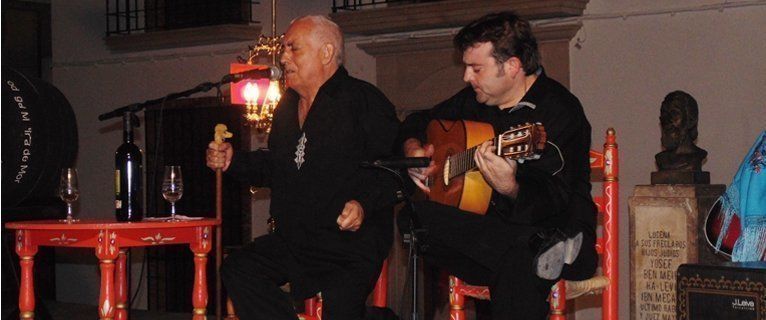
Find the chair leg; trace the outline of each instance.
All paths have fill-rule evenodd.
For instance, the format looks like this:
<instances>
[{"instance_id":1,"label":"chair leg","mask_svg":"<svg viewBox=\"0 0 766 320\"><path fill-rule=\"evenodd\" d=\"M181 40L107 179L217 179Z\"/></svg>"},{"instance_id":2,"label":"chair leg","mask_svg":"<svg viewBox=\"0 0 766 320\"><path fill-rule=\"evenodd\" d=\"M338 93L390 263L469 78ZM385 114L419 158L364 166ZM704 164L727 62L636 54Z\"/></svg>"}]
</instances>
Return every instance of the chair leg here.
<instances>
[{"instance_id":1,"label":"chair leg","mask_svg":"<svg viewBox=\"0 0 766 320\"><path fill-rule=\"evenodd\" d=\"M304 320L322 320L322 301L321 296L317 295L317 296L310 298L304 300L304 312L298 315L299 319Z\"/></svg>"},{"instance_id":2,"label":"chair leg","mask_svg":"<svg viewBox=\"0 0 766 320\"><path fill-rule=\"evenodd\" d=\"M236 315L232 301L230 298L227 298L226 302L226 306L227 314L225 318L225 319L230 320L239 320L239 319Z\"/></svg>"},{"instance_id":3,"label":"chair leg","mask_svg":"<svg viewBox=\"0 0 766 320\"><path fill-rule=\"evenodd\" d=\"M376 307L385 308L387 305L388 278L388 259L385 259L383 263L381 271L375 285L372 295L372 306Z\"/></svg>"},{"instance_id":4,"label":"chair leg","mask_svg":"<svg viewBox=\"0 0 766 320\"><path fill-rule=\"evenodd\" d=\"M566 320L566 286L564 280L559 280L552 288L550 295L550 320Z\"/></svg>"},{"instance_id":5,"label":"chair leg","mask_svg":"<svg viewBox=\"0 0 766 320\"><path fill-rule=\"evenodd\" d=\"M462 280L461 280L454 276L449 276L449 283L450 305L450 320L464 320L466 319L464 307L465 300L465 296L460 292L458 287L463 284Z\"/></svg>"},{"instance_id":6,"label":"chair leg","mask_svg":"<svg viewBox=\"0 0 766 320\"><path fill-rule=\"evenodd\" d=\"M450 320L465 320L465 318L466 320L464 308L463 310L461 305L460 308L460 309L451 308L450 311ZM456 306L451 306L454 307Z\"/></svg>"}]
</instances>

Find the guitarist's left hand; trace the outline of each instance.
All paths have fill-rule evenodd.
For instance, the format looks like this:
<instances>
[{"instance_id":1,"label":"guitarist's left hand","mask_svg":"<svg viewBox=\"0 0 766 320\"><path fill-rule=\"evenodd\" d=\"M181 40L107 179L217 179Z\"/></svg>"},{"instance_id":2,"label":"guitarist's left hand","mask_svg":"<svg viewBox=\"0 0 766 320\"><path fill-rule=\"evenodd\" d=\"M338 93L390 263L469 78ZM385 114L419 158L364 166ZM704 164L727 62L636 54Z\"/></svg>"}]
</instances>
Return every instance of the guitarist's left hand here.
<instances>
[{"instance_id":1,"label":"guitarist's left hand","mask_svg":"<svg viewBox=\"0 0 766 320\"><path fill-rule=\"evenodd\" d=\"M504 158L496 155L495 152L496 148L493 146L491 141L486 141L480 145L474 155L474 159L480 172L481 172L486 182L496 191L512 198L516 198L519 188L515 175L519 164L514 160Z\"/></svg>"}]
</instances>

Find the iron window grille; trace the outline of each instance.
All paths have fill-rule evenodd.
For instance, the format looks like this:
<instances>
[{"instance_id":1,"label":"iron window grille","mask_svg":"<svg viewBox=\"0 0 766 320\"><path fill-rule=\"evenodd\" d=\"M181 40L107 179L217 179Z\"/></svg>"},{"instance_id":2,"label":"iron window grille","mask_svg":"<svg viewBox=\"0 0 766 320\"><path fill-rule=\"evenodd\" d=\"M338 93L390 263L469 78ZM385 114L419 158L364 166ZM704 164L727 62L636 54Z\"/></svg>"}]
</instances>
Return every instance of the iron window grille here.
<instances>
[{"instance_id":1,"label":"iron window grille","mask_svg":"<svg viewBox=\"0 0 766 320\"><path fill-rule=\"evenodd\" d=\"M389 6L424 2L429 2L440 1L442 0L333 0L333 5L332 12L345 11L352 11L368 9L387 7Z\"/></svg>"},{"instance_id":2,"label":"iron window grille","mask_svg":"<svg viewBox=\"0 0 766 320\"><path fill-rule=\"evenodd\" d=\"M198 27L227 24L242 24L259 23L253 17L252 11L253 5L260 3L252 0L106 0L106 36L122 35Z\"/></svg>"}]
</instances>

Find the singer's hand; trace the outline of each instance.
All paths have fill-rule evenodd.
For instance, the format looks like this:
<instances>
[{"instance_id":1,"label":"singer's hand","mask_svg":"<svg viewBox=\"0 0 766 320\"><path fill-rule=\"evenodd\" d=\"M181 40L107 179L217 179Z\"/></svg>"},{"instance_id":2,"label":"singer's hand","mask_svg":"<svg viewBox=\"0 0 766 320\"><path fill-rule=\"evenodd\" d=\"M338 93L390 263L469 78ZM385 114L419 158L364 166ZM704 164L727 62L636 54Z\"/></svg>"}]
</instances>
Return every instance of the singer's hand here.
<instances>
[{"instance_id":1,"label":"singer's hand","mask_svg":"<svg viewBox=\"0 0 766 320\"><path fill-rule=\"evenodd\" d=\"M475 161L479 170L482 174L486 182L495 190L501 194L508 196L512 198L516 198L519 188L516 178L516 172L519 164L514 160L506 159L495 154L495 148L490 140L481 144L478 148L474 156Z\"/></svg>"},{"instance_id":2,"label":"singer's hand","mask_svg":"<svg viewBox=\"0 0 766 320\"><path fill-rule=\"evenodd\" d=\"M208 148L206 154L206 163L208 167L214 170L219 169L226 171L230 165L233 154L233 149L230 143L224 142L219 144L214 141L209 143Z\"/></svg>"},{"instance_id":3,"label":"singer's hand","mask_svg":"<svg viewBox=\"0 0 766 320\"><path fill-rule=\"evenodd\" d=\"M426 184L426 179L436 171L436 166L434 161L431 161L428 167L424 168L408 168L408 174L415 184L428 195L430 192L430 188ZM423 147L417 139L410 139L405 142L404 148L406 157L431 157L434 152L434 145L428 144Z\"/></svg>"},{"instance_id":4,"label":"singer's hand","mask_svg":"<svg viewBox=\"0 0 766 320\"><path fill-rule=\"evenodd\" d=\"M349 200L351 201L346 202L344 208L341 213L338 217L336 221L338 225L340 230L345 231L357 231L360 227L364 219L364 209L358 201L354 200Z\"/></svg>"}]
</instances>

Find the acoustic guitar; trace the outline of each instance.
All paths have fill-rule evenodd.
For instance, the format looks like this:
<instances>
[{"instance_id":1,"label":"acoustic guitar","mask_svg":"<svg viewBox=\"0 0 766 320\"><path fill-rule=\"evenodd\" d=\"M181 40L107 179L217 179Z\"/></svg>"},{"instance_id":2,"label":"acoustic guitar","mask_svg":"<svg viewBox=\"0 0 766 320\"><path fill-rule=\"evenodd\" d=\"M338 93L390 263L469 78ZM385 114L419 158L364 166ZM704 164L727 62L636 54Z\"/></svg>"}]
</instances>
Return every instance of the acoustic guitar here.
<instances>
[{"instance_id":1,"label":"acoustic guitar","mask_svg":"<svg viewBox=\"0 0 766 320\"><path fill-rule=\"evenodd\" d=\"M435 202L455 207L462 210L478 214L485 214L489 206L492 190L476 167L474 156L477 146L490 139L497 148L497 156L517 160L527 160L538 159L546 144L546 134L542 124L522 124L495 136L493 127L489 124L479 122L460 120L455 121L443 120L432 120L427 127L427 141L435 146L432 158L437 168L436 173L425 181L431 189L428 198Z\"/></svg>"}]
</instances>

